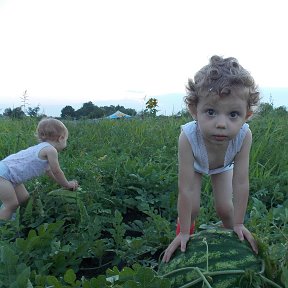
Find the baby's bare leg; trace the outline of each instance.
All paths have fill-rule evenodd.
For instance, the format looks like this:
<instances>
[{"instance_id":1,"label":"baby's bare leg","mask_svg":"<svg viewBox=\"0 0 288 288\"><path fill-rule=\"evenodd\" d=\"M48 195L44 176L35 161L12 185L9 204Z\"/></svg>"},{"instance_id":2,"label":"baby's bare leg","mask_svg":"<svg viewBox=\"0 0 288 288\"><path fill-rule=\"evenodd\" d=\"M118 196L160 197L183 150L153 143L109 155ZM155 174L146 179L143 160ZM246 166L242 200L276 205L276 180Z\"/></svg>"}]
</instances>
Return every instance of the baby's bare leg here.
<instances>
[{"instance_id":1,"label":"baby's bare leg","mask_svg":"<svg viewBox=\"0 0 288 288\"><path fill-rule=\"evenodd\" d=\"M233 229L234 209L232 198L233 198L233 192L232 183L233 171L232 169L219 174L211 175L214 197L215 204L215 208L216 212L222 221L225 228Z\"/></svg>"},{"instance_id":2,"label":"baby's bare leg","mask_svg":"<svg viewBox=\"0 0 288 288\"><path fill-rule=\"evenodd\" d=\"M6 220L10 219L13 213L17 208L19 204L14 187L13 187L12 183L1 177L0 178L0 200L1 200L3 204L1 209L0 210L0 219L2 220Z\"/></svg>"},{"instance_id":3,"label":"baby's bare leg","mask_svg":"<svg viewBox=\"0 0 288 288\"><path fill-rule=\"evenodd\" d=\"M25 203L29 198L29 194L24 185L22 184L15 186L15 190L19 205L21 205Z\"/></svg>"}]
</instances>

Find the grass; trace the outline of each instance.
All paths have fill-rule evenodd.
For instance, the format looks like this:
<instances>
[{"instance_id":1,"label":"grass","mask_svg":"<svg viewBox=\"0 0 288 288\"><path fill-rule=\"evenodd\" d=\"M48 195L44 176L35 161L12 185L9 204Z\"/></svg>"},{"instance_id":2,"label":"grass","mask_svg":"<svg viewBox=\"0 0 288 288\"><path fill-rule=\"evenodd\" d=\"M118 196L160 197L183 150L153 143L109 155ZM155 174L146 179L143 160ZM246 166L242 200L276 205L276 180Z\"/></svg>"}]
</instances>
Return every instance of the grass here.
<instances>
[{"instance_id":1,"label":"grass","mask_svg":"<svg viewBox=\"0 0 288 288\"><path fill-rule=\"evenodd\" d=\"M62 220L65 224L63 230L63 239L58 241L66 242L81 243L81 239L92 241L104 240L105 249L115 250L119 258L128 258L132 261L146 261L151 264L151 254L146 260L140 257L149 251L163 250L174 236L175 222L177 215L177 149L180 126L192 119L181 117L158 117L124 121L120 120L84 121L64 121L69 130L68 147L58 155L60 164L68 179L78 179L83 193L78 195L75 203L67 202L68 197L54 198L47 192L60 188L44 176L30 181L26 185L31 194L31 203L20 211L21 218L17 230L26 235L30 229L39 227L44 223L53 223ZM247 214L247 225L259 240L260 252L266 261L268 276L279 283L286 277L288 253L287 227L288 203L287 199L288 187L287 114L278 115L275 110L267 114L255 117L249 124L253 134L253 143L250 158L250 196ZM37 124L37 120L29 119L18 121L0 119L0 159L36 143L34 135ZM210 179L205 178L203 182L202 205L200 214L197 220L200 224L218 220L213 207ZM2 231L0 240L11 239L11 231L13 227L9 230ZM132 221L120 218L130 211L136 218ZM143 234L141 239L126 234L130 232ZM122 235L130 241L121 242ZM86 251L82 254L91 256L91 252ZM130 252L129 245L136 245Z\"/></svg>"}]
</instances>

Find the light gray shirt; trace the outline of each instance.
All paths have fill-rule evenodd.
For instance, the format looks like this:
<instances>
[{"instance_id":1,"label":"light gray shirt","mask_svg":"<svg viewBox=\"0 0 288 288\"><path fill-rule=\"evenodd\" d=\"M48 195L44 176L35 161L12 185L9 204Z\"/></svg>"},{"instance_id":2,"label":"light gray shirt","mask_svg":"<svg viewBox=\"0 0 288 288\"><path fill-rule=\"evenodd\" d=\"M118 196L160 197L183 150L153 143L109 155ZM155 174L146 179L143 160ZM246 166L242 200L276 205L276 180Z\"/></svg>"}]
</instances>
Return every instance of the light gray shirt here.
<instances>
[{"instance_id":1,"label":"light gray shirt","mask_svg":"<svg viewBox=\"0 0 288 288\"><path fill-rule=\"evenodd\" d=\"M26 149L10 155L2 160L2 161L7 167L9 171L10 179L9 179L12 183L17 184L23 183L28 180L41 175L44 174L48 167L48 161L39 158L39 154L40 150L47 146L51 146L51 144L47 142L42 142Z\"/></svg>"},{"instance_id":2,"label":"light gray shirt","mask_svg":"<svg viewBox=\"0 0 288 288\"><path fill-rule=\"evenodd\" d=\"M236 155L241 149L246 134L249 129L249 125L245 122L234 139L230 140L228 146L225 156L224 163L223 167L218 168L214 169L209 169L209 164L207 150L205 145L204 140L200 131L197 121L191 121L181 126L182 131L184 132L192 148L192 152L195 160L194 163L194 168L197 172L210 175L213 174L218 174L223 172L227 170L233 169L233 162Z\"/></svg>"}]
</instances>

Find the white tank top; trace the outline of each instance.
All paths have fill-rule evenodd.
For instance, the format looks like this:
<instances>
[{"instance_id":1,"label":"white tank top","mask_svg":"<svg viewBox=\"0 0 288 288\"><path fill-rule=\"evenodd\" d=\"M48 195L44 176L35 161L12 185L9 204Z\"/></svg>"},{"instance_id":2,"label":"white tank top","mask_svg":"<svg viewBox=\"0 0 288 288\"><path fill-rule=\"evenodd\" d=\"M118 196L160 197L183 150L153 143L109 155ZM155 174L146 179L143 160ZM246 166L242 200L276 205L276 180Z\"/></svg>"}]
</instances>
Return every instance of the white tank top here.
<instances>
[{"instance_id":1,"label":"white tank top","mask_svg":"<svg viewBox=\"0 0 288 288\"><path fill-rule=\"evenodd\" d=\"M48 161L40 159L38 155L41 149L48 146L53 146L47 142L42 142L38 144L10 155L1 161L8 167L11 182L17 184L23 183L28 180L41 175L44 174L48 167Z\"/></svg>"},{"instance_id":2,"label":"white tank top","mask_svg":"<svg viewBox=\"0 0 288 288\"><path fill-rule=\"evenodd\" d=\"M208 155L202 135L196 121L191 121L181 126L182 131L184 132L188 140L192 147L192 152L195 160L194 163L194 168L197 172L210 175L213 174L218 174L230 169L233 169L233 162L236 155L241 149L246 134L249 129L249 125L245 122L234 139L230 140L228 146L225 156L224 162L224 166L216 169L209 169Z\"/></svg>"}]
</instances>

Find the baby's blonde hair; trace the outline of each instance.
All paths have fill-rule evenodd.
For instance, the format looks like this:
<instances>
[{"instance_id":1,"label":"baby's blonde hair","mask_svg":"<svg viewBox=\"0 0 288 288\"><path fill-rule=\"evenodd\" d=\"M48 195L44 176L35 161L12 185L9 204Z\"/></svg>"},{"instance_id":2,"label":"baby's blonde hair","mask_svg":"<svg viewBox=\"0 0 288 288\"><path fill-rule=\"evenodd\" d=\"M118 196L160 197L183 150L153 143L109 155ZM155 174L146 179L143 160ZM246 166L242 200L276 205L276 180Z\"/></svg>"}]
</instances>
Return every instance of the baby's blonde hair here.
<instances>
[{"instance_id":1,"label":"baby's blonde hair","mask_svg":"<svg viewBox=\"0 0 288 288\"><path fill-rule=\"evenodd\" d=\"M36 136L40 142L44 142L48 140L52 141L56 141L61 136L68 136L68 130L64 124L61 121L51 117L47 117L49 118L43 118L38 124L36 131Z\"/></svg>"}]
</instances>

